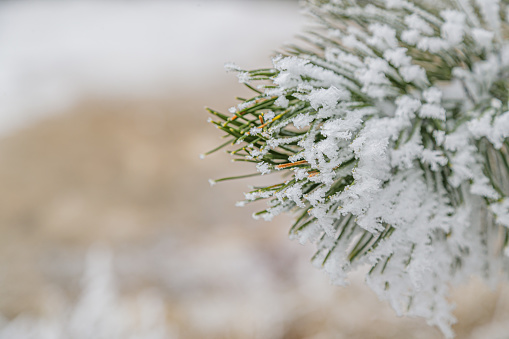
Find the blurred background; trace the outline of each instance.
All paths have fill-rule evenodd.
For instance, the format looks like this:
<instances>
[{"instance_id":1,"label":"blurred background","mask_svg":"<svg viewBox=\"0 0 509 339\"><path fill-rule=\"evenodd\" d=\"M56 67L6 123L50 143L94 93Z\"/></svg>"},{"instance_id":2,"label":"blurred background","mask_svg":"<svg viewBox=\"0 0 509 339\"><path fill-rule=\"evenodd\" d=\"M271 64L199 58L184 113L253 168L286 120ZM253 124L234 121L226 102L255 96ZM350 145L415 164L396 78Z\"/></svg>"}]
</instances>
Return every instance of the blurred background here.
<instances>
[{"instance_id":1,"label":"blurred background","mask_svg":"<svg viewBox=\"0 0 509 339\"><path fill-rule=\"evenodd\" d=\"M210 187L207 179L252 172L249 167L229 163L229 157L221 152L200 160L199 155L219 144L221 133L208 124L204 105L224 111L236 103L233 97L250 95L234 76L223 71L224 62L235 62L245 69L271 65L271 56L304 27L297 1L165 1L159 0L33 1L0 1L0 339L37 338L132 339L195 338L440 338L442 334L419 319L400 319L363 284L362 273L352 275L350 287L331 287L325 274L309 264L313 249L287 240L291 217L280 217L271 223L251 220L251 214L262 206L235 207L235 201L241 200L249 182L239 181L223 183ZM509 338L509 289L505 286L487 287L475 280L453 291L451 300L457 304L458 338Z\"/></svg>"}]
</instances>

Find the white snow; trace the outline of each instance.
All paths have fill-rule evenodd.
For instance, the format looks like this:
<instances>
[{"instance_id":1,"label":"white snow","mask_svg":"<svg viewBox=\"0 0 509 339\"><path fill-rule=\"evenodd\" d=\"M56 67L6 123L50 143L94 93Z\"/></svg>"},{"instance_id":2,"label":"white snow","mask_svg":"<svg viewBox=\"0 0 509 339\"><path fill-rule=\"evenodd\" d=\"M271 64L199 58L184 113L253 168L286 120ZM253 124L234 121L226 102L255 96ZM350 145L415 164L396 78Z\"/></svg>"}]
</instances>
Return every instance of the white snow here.
<instances>
[{"instance_id":1,"label":"white snow","mask_svg":"<svg viewBox=\"0 0 509 339\"><path fill-rule=\"evenodd\" d=\"M298 32L302 21L295 2L200 1L168 1L158 0L136 1L75 1L53 0L44 1L28 0L24 1L1 1L0 7L0 134L21 126L48 114L63 110L81 99L91 97L120 97L147 96L166 97L176 93L192 93L226 83L232 78L222 70L225 62L234 61L247 68L270 64L269 55Z\"/></svg>"}]
</instances>

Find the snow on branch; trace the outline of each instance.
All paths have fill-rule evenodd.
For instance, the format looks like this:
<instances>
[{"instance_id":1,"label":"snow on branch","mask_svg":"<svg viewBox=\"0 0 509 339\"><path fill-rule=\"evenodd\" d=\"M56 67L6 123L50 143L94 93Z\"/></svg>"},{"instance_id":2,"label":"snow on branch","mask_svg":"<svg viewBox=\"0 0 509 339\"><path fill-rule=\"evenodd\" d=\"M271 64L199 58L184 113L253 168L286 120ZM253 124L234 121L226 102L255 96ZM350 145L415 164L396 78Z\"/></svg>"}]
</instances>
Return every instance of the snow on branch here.
<instances>
[{"instance_id":1,"label":"snow on branch","mask_svg":"<svg viewBox=\"0 0 509 339\"><path fill-rule=\"evenodd\" d=\"M295 213L297 218L290 232L292 238L315 244L317 251L312 262L329 273L334 283L345 284L350 271L363 264L371 267L366 281L380 297L387 300L398 314L424 317L429 324L438 326L447 339L454 336L451 326L455 321L448 298L450 287L476 275L492 283L507 278L509 271L509 67L508 4L497 0L446 0L435 6L426 1L386 0L369 1L309 0L304 4L315 25L303 38L309 47L288 46L284 54L273 58L273 68L248 71L230 65L229 70L238 70L242 78L260 81L254 97L243 101L228 115L211 111L218 119L214 124L233 139L233 144L245 143L228 152L238 159L255 162L261 174L286 172L285 181L257 188L246 195L246 202L267 198L269 208L254 215L269 220L283 212Z\"/></svg>"}]
</instances>

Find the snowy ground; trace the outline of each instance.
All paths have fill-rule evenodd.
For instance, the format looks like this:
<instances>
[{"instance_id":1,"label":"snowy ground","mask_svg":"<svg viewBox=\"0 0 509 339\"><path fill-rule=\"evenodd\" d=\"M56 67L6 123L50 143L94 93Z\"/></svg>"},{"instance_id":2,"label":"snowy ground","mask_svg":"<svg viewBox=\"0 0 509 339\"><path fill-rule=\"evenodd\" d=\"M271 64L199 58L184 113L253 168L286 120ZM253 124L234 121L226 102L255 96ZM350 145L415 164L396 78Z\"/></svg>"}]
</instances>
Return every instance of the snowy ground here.
<instances>
[{"instance_id":1,"label":"snowy ground","mask_svg":"<svg viewBox=\"0 0 509 339\"><path fill-rule=\"evenodd\" d=\"M159 0L137 1L1 1L0 7L0 132L30 121L35 117L67 108L82 97L165 97L176 92L195 92L216 89L230 79L223 69L224 62L234 61L248 68L270 63L269 55L298 31L302 23L296 2L222 1L167 1Z\"/></svg>"}]
</instances>

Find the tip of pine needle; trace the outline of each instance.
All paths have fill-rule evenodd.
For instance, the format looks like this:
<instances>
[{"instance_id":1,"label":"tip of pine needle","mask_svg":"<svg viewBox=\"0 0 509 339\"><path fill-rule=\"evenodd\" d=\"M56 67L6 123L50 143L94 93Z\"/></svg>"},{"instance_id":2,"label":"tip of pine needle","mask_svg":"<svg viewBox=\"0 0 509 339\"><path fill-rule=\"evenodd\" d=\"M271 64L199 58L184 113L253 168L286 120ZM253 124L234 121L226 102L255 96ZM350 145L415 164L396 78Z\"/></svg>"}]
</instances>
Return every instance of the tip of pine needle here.
<instances>
[{"instance_id":1,"label":"tip of pine needle","mask_svg":"<svg viewBox=\"0 0 509 339\"><path fill-rule=\"evenodd\" d=\"M205 160L205 154L201 154L200 153L199 158L203 160L204 158Z\"/></svg>"},{"instance_id":2,"label":"tip of pine needle","mask_svg":"<svg viewBox=\"0 0 509 339\"><path fill-rule=\"evenodd\" d=\"M211 179L208 180L208 181L210 185L210 186L214 186L217 182L215 180Z\"/></svg>"}]
</instances>

